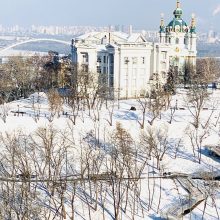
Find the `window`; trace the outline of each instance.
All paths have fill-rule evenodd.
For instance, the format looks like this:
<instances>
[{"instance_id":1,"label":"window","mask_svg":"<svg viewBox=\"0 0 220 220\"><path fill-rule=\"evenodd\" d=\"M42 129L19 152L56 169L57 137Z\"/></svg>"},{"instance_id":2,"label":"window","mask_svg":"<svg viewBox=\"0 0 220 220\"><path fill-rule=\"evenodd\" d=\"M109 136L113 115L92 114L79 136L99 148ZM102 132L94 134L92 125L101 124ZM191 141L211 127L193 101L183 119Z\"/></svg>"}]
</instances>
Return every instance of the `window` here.
<instances>
[{"instance_id":1,"label":"window","mask_svg":"<svg viewBox=\"0 0 220 220\"><path fill-rule=\"evenodd\" d=\"M179 44L179 38L176 38L176 44Z\"/></svg>"},{"instance_id":2,"label":"window","mask_svg":"<svg viewBox=\"0 0 220 220\"><path fill-rule=\"evenodd\" d=\"M88 53L82 53L83 63L88 63Z\"/></svg>"},{"instance_id":3,"label":"window","mask_svg":"<svg viewBox=\"0 0 220 220\"><path fill-rule=\"evenodd\" d=\"M101 57L97 57L97 62L101 63Z\"/></svg>"},{"instance_id":4,"label":"window","mask_svg":"<svg viewBox=\"0 0 220 220\"><path fill-rule=\"evenodd\" d=\"M167 75L166 72L162 71L161 74L162 78L166 79Z\"/></svg>"},{"instance_id":5,"label":"window","mask_svg":"<svg viewBox=\"0 0 220 220\"><path fill-rule=\"evenodd\" d=\"M109 81L110 87L112 87L114 86L114 80L113 76L110 76L110 83Z\"/></svg>"},{"instance_id":6,"label":"window","mask_svg":"<svg viewBox=\"0 0 220 220\"><path fill-rule=\"evenodd\" d=\"M88 65L84 65L86 64L82 65L82 71L84 72L88 72Z\"/></svg>"},{"instance_id":7,"label":"window","mask_svg":"<svg viewBox=\"0 0 220 220\"><path fill-rule=\"evenodd\" d=\"M136 78L132 80L132 87L136 87Z\"/></svg>"},{"instance_id":8,"label":"window","mask_svg":"<svg viewBox=\"0 0 220 220\"><path fill-rule=\"evenodd\" d=\"M128 84L128 79L126 77L124 80L124 84L127 88Z\"/></svg>"},{"instance_id":9,"label":"window","mask_svg":"<svg viewBox=\"0 0 220 220\"><path fill-rule=\"evenodd\" d=\"M107 82L107 78L106 77L102 77L102 82L101 80L102 84L106 84Z\"/></svg>"},{"instance_id":10,"label":"window","mask_svg":"<svg viewBox=\"0 0 220 220\"><path fill-rule=\"evenodd\" d=\"M114 70L113 66L110 66L109 69L109 73L113 75L114 74Z\"/></svg>"},{"instance_id":11,"label":"window","mask_svg":"<svg viewBox=\"0 0 220 220\"><path fill-rule=\"evenodd\" d=\"M165 51L163 51L161 52L162 60L166 60L167 56L167 52Z\"/></svg>"},{"instance_id":12,"label":"window","mask_svg":"<svg viewBox=\"0 0 220 220\"><path fill-rule=\"evenodd\" d=\"M124 64L128 64L129 62L128 57L124 57Z\"/></svg>"},{"instance_id":13,"label":"window","mask_svg":"<svg viewBox=\"0 0 220 220\"><path fill-rule=\"evenodd\" d=\"M112 54L109 55L109 60L110 64L113 64L114 62L114 55Z\"/></svg>"},{"instance_id":14,"label":"window","mask_svg":"<svg viewBox=\"0 0 220 220\"><path fill-rule=\"evenodd\" d=\"M144 88L145 86L145 82L144 78L140 78L140 83L139 84L141 88Z\"/></svg>"},{"instance_id":15,"label":"window","mask_svg":"<svg viewBox=\"0 0 220 220\"><path fill-rule=\"evenodd\" d=\"M101 67L99 66L97 66L97 73L101 73Z\"/></svg>"},{"instance_id":16,"label":"window","mask_svg":"<svg viewBox=\"0 0 220 220\"><path fill-rule=\"evenodd\" d=\"M137 68L133 68L132 77L134 79L136 79L137 75Z\"/></svg>"},{"instance_id":17,"label":"window","mask_svg":"<svg viewBox=\"0 0 220 220\"><path fill-rule=\"evenodd\" d=\"M140 77L144 77L145 75L145 71L147 71L143 68L142 67L139 71L139 75Z\"/></svg>"},{"instance_id":18,"label":"window","mask_svg":"<svg viewBox=\"0 0 220 220\"><path fill-rule=\"evenodd\" d=\"M106 68L107 67L103 67L103 74L106 74L107 73Z\"/></svg>"},{"instance_id":19,"label":"window","mask_svg":"<svg viewBox=\"0 0 220 220\"><path fill-rule=\"evenodd\" d=\"M166 70L166 63L164 62L162 62L161 65L162 70Z\"/></svg>"},{"instance_id":20,"label":"window","mask_svg":"<svg viewBox=\"0 0 220 220\"><path fill-rule=\"evenodd\" d=\"M137 64L137 57L132 57L132 62L133 64Z\"/></svg>"},{"instance_id":21,"label":"window","mask_svg":"<svg viewBox=\"0 0 220 220\"><path fill-rule=\"evenodd\" d=\"M175 30L177 32L181 31L180 30L180 26L178 25L176 25Z\"/></svg>"},{"instance_id":22,"label":"window","mask_svg":"<svg viewBox=\"0 0 220 220\"><path fill-rule=\"evenodd\" d=\"M106 63L106 56L103 56L103 62Z\"/></svg>"}]
</instances>

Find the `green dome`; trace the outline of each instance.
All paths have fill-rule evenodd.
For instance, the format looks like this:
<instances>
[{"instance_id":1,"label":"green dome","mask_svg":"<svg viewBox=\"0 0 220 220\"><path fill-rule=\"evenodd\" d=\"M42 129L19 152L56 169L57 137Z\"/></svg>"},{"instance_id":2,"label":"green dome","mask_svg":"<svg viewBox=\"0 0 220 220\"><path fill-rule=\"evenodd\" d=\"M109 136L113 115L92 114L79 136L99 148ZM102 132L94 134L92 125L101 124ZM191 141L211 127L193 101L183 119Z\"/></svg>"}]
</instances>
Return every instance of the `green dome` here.
<instances>
[{"instance_id":1,"label":"green dome","mask_svg":"<svg viewBox=\"0 0 220 220\"><path fill-rule=\"evenodd\" d=\"M181 17L183 13L182 9L180 8L176 8L176 9L173 13L176 19L177 18L181 18Z\"/></svg>"},{"instance_id":2,"label":"green dome","mask_svg":"<svg viewBox=\"0 0 220 220\"><path fill-rule=\"evenodd\" d=\"M180 3L181 2L177 1L177 6L173 13L174 17L172 21L169 23L167 27L168 31L172 30L173 31L177 31L179 30L180 32L184 32L188 30L187 25L187 24L182 18L183 11L182 10L180 7Z\"/></svg>"},{"instance_id":3,"label":"green dome","mask_svg":"<svg viewBox=\"0 0 220 220\"><path fill-rule=\"evenodd\" d=\"M174 18L168 25L166 28L166 29L169 33L171 31L175 31L179 30L179 32L188 32L188 26L186 22L182 19L178 19Z\"/></svg>"},{"instance_id":4,"label":"green dome","mask_svg":"<svg viewBox=\"0 0 220 220\"><path fill-rule=\"evenodd\" d=\"M170 27L175 28L173 27L178 26L182 27L187 26L186 22L181 19L176 19L174 18L168 25L168 27Z\"/></svg>"},{"instance_id":5,"label":"green dome","mask_svg":"<svg viewBox=\"0 0 220 220\"><path fill-rule=\"evenodd\" d=\"M163 25L160 26L160 33L179 32L184 33L188 33L190 31L194 33L195 31L195 27L194 29L189 27L186 22L182 19L183 11L181 8L179 0L177 0L177 3L176 8L173 13L174 17L166 27Z\"/></svg>"}]
</instances>

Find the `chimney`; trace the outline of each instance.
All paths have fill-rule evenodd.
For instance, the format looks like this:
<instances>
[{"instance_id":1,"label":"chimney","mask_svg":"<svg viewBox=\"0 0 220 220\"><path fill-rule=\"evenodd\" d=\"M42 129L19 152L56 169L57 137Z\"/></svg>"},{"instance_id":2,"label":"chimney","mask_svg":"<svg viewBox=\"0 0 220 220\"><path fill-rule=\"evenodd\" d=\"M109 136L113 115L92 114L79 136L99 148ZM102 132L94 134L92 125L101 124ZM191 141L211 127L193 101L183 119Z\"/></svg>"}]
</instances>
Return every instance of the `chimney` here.
<instances>
[{"instance_id":1,"label":"chimney","mask_svg":"<svg viewBox=\"0 0 220 220\"><path fill-rule=\"evenodd\" d=\"M133 31L133 29L132 25L129 25L129 35L132 35Z\"/></svg>"}]
</instances>

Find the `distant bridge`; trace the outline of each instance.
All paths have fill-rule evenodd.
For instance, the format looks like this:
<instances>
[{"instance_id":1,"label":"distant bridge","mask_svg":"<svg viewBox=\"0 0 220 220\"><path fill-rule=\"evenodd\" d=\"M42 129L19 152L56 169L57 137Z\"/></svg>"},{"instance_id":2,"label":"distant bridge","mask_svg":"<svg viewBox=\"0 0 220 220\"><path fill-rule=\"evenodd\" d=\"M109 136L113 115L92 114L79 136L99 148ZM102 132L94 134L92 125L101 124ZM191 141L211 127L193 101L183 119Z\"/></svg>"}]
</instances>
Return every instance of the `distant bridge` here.
<instances>
[{"instance_id":1,"label":"distant bridge","mask_svg":"<svg viewBox=\"0 0 220 220\"><path fill-rule=\"evenodd\" d=\"M70 41L65 41L56 39L44 38L35 39L37 38L33 39L31 39L15 43L11 45L4 48L0 48L0 55L3 55L4 52L10 49L17 47L17 46L29 43L36 42L44 41L49 42L55 42L67 45L69 45L70 47L71 43Z\"/></svg>"}]
</instances>

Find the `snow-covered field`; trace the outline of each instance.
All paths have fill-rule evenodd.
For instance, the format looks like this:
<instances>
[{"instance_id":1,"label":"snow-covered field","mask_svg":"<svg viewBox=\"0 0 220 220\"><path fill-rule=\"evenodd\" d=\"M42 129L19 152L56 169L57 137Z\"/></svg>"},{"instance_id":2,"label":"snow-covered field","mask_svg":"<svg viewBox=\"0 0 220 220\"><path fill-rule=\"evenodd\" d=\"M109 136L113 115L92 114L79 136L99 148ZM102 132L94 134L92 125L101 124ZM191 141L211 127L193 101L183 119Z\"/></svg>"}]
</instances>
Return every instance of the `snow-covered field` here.
<instances>
[{"instance_id":1,"label":"snow-covered field","mask_svg":"<svg viewBox=\"0 0 220 220\"><path fill-rule=\"evenodd\" d=\"M90 155L94 155L94 160L100 160L100 173L106 172L107 161L111 152L111 146L114 145L112 138L118 122L132 136L132 145L138 155L134 160L137 166L142 166L146 158L146 164L141 172L140 180L131 182L136 190L129 188L128 199L126 197L126 192L121 192L123 199L120 200L118 219L158 219L167 218L168 211L177 207L181 207L185 201L197 194L204 197L203 201L188 214L184 215L181 219L203 219L211 220L217 219L220 214L220 191L218 181L193 180L190 178L194 175L204 176L205 172L211 173L220 172L220 158L209 154L208 146L219 146L220 123L218 119L220 112L220 91L214 91L202 111L200 120L202 125L197 131L197 139L195 139L195 129L192 124L193 120L192 115L185 104L185 91L181 90L172 98L171 107L177 107L172 123L169 123L171 113L170 109L161 113L161 117L155 120L152 126L147 122L152 115L146 113L145 127L141 130L139 122L142 118L141 108L137 100L120 100L120 105L115 101L113 112L113 126L109 125L111 109L103 104L101 110L97 109L89 111L80 109L76 117L76 125L72 121L72 113L70 108L64 104L60 116L56 115L52 118L48 103L45 93L34 94L29 98L12 102L0 107L1 116L4 120L4 111L7 111L6 122L0 119L0 131L4 137L5 133L18 135L18 131L26 135L34 135L39 128L47 129L51 126L59 131L62 137L68 140L68 152L66 156L68 161L68 175L78 175L82 178L82 158L90 164L92 170L94 165ZM77 219L85 219L100 220L115 219L113 183L114 179L107 181L90 179L86 181L80 180L73 186L73 182L68 181L62 202L58 195L55 203L63 205L52 205L48 198L52 196L44 189L40 183L36 186L41 194L41 199L31 201L37 204L45 203L44 211L51 210L55 219ZM163 134L167 134L168 149L157 167L157 160L152 157L147 159L143 151L143 145L140 138L143 132L147 133L150 128L155 131L161 130ZM164 173L174 174L179 173L189 176L190 180L187 184L187 178L165 178ZM70 196L75 186L76 191L74 203L74 215ZM192 141L200 142L202 148L193 150ZM199 150L201 150L201 162L199 163ZM137 111L130 111L131 106L135 107ZM186 189L191 180L191 189ZM1 170L0 179L5 174ZM122 185L129 183L122 181ZM118 198L116 191L116 203ZM43 216L37 219L45 219ZM108 178L113 178L109 174Z\"/></svg>"}]
</instances>

